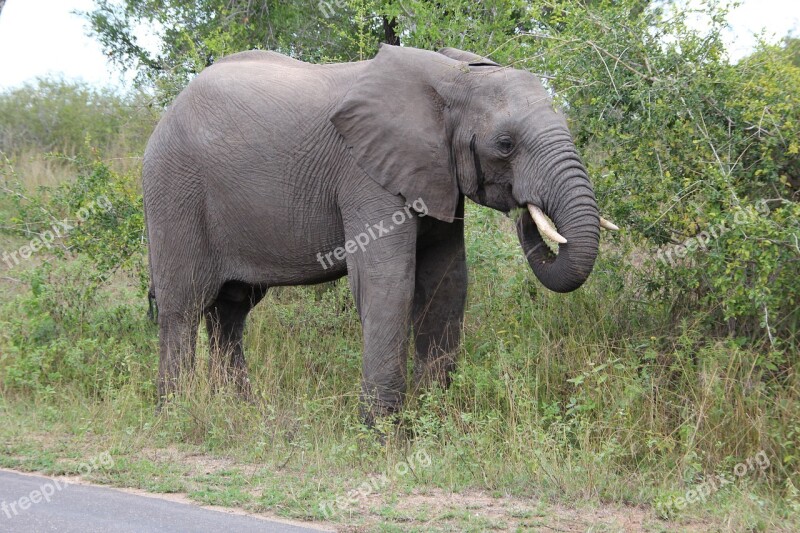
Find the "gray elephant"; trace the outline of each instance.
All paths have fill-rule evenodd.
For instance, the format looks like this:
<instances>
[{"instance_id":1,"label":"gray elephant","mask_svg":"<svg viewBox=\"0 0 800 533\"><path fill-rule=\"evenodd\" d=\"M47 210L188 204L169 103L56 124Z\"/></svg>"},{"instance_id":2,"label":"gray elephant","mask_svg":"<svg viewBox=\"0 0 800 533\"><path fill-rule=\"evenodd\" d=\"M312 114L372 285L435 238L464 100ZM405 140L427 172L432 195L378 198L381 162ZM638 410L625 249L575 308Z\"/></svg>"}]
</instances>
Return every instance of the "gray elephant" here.
<instances>
[{"instance_id":1,"label":"gray elephant","mask_svg":"<svg viewBox=\"0 0 800 533\"><path fill-rule=\"evenodd\" d=\"M203 315L214 352L222 355L226 372L245 396L251 394L241 340L246 317L269 287L320 283L348 275L363 328L362 410L366 422L400 409L406 389L406 353L412 330L415 346L414 381L417 386L436 379L446 387L460 340L467 287L464 239L464 197L503 212L526 207L516 224L522 248L535 274L548 289L564 293L578 288L588 278L597 255L600 225L616 228L600 218L593 191L562 114L558 113L539 80L532 73L503 67L477 55L452 48L437 52L383 45L373 60L341 64L311 65L271 52L253 51L227 56L202 72L179 95L159 123L148 144L144 158L143 187L152 282L151 293L159 309L160 359L158 391L162 400L176 390L180 373L193 367L197 326ZM543 235L560 244L555 255L543 241Z\"/></svg>"}]
</instances>

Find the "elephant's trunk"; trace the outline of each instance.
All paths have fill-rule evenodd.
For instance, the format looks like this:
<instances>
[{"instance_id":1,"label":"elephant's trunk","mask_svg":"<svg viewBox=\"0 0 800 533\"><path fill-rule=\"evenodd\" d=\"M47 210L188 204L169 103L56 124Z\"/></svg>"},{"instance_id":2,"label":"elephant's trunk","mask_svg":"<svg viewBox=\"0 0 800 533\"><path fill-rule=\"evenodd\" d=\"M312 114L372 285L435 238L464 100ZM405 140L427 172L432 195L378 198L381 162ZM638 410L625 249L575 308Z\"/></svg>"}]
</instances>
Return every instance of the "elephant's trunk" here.
<instances>
[{"instance_id":1,"label":"elephant's trunk","mask_svg":"<svg viewBox=\"0 0 800 533\"><path fill-rule=\"evenodd\" d=\"M556 235L567 241L558 245L558 255L553 253L543 239L541 233L551 234L547 237L559 242L541 220L534 221L533 215L538 214L536 209L524 210L517 223L518 236L525 255L534 273L544 286L556 292L570 292L580 287L590 275L598 252L600 219L594 193L586 172L573 146L570 143L551 150L548 157L542 158L543 164L536 170L536 174L549 177L548 196L533 196L542 200L529 202L550 217L555 227Z\"/></svg>"}]
</instances>

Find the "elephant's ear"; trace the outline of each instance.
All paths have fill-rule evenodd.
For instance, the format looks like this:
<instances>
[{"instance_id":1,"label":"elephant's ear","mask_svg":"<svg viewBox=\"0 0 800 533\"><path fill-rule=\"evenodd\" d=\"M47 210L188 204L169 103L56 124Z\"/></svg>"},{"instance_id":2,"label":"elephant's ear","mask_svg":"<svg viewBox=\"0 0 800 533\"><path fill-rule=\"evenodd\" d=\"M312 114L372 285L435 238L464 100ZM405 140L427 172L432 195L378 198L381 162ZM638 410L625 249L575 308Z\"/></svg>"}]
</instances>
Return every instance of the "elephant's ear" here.
<instances>
[{"instance_id":1,"label":"elephant's ear","mask_svg":"<svg viewBox=\"0 0 800 533\"><path fill-rule=\"evenodd\" d=\"M489 59L470 52L448 47L449 48L443 48L437 51L441 54L456 60L466 62L470 66L495 66L499 67L500 65Z\"/></svg>"},{"instance_id":2,"label":"elephant's ear","mask_svg":"<svg viewBox=\"0 0 800 533\"><path fill-rule=\"evenodd\" d=\"M442 95L468 69L467 65L433 52L410 48L382 45L376 57L370 61L360 77L356 80L331 118L361 168L377 182L392 193L401 195L410 203L422 198L430 216L449 223L453 220L460 193L455 175L451 168L446 119L447 102Z\"/></svg>"}]
</instances>

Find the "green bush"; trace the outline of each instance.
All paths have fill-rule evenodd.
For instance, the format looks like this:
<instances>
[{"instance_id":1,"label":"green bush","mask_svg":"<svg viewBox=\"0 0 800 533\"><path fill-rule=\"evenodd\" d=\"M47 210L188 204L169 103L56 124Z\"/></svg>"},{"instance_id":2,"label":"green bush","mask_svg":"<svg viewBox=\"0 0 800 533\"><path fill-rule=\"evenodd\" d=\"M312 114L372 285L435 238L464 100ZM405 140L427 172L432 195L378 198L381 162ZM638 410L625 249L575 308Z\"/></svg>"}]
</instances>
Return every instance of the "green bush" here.
<instances>
[{"instance_id":1,"label":"green bush","mask_svg":"<svg viewBox=\"0 0 800 533\"><path fill-rule=\"evenodd\" d=\"M0 310L0 321L4 334L0 342L0 380L7 390L43 394L59 397L64 391L77 389L92 398L112 393L127 384L134 384L143 395L154 396L153 369L158 367L153 325L149 322L143 300L128 291L113 291L100 285L101 273L84 257L67 262L47 263L25 274L32 290L3 304Z\"/></svg>"},{"instance_id":2,"label":"green bush","mask_svg":"<svg viewBox=\"0 0 800 533\"><path fill-rule=\"evenodd\" d=\"M7 224L0 227L1 231L31 240L39 248L62 258L84 255L92 261L102 279L106 280L119 270L135 276L143 290L148 286L149 275L144 265L146 249L143 207L138 175L116 173L106 164L100 161L92 162L78 159L72 163L78 172L76 178L51 187L40 187L34 194L26 193L24 184L11 173L12 180L0 193L0 200L10 206L11 215Z\"/></svg>"},{"instance_id":3,"label":"green bush","mask_svg":"<svg viewBox=\"0 0 800 533\"><path fill-rule=\"evenodd\" d=\"M800 320L800 286L796 281L800 272L800 211L797 174L800 169L800 94L795 89L800 83L800 72L791 46L761 46L758 52L736 64L727 61L721 37L728 11L716 2L703 2L696 11L666 4L641 9L641 1L629 0L618 2L543 2L534 12L542 23L533 35L519 37L520 43L512 53L525 65L550 77L549 83L567 111L575 138L586 158L604 212L620 223L646 256L641 284L652 292L650 298L672 301L676 325L686 313L697 313L712 334L743 336L782 350L796 351ZM689 22L697 17L708 22L708 30L698 31Z\"/></svg>"},{"instance_id":4,"label":"green bush","mask_svg":"<svg viewBox=\"0 0 800 533\"><path fill-rule=\"evenodd\" d=\"M12 182L0 196L11 212L8 225L0 229L16 237L15 243L22 243L14 258L24 260L23 249L38 255L32 264L22 261L16 266L31 289L3 304L0 320L4 334L0 344L0 380L8 389L53 394L61 387L76 387L92 397L113 391L132 381L143 392L152 391L152 379L143 380L157 365L153 326L149 324L143 295L149 281L145 263L144 228L141 196L135 176L117 174L101 161L87 162L80 159L75 162L78 177L54 187L41 187L34 193L26 193L20 181Z\"/></svg>"},{"instance_id":5,"label":"green bush","mask_svg":"<svg viewBox=\"0 0 800 533\"><path fill-rule=\"evenodd\" d=\"M638 283L651 299L673 301L673 323L690 313L700 317L710 334L747 338L782 350L796 350L800 325L800 287L795 281L800 273L798 190L800 186L800 104L797 91L800 75L797 40L788 39L781 47L762 44L757 52L735 64L727 59L722 37L730 5L711 0L690 5L642 0L572 2L567 0L503 0L487 3L453 0L441 2L378 0L356 0L337 3L332 15L312 29L297 14L314 7L302 2L259 8L210 0L198 4L175 0L157 5L129 0L104 0L88 17L103 45L116 62L139 71L167 96L175 94L194 74L224 55L240 49L269 47L309 61L369 57L392 30L407 45L430 49L453 46L491 55L495 60L541 74L568 115L577 142L586 158L603 211L624 225L626 237L641 249L642 276ZM158 57L138 47L130 35L137 22L149 20L170 21Z\"/></svg>"}]
</instances>

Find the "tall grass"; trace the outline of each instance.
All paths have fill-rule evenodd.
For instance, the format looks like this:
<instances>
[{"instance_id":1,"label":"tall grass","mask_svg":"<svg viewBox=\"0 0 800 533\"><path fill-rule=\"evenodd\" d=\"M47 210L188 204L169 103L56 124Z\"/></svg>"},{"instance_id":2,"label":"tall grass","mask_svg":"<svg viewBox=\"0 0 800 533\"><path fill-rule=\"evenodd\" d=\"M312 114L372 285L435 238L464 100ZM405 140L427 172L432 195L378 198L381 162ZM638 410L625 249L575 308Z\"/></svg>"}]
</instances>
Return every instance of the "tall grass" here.
<instances>
[{"instance_id":1,"label":"tall grass","mask_svg":"<svg viewBox=\"0 0 800 533\"><path fill-rule=\"evenodd\" d=\"M798 483L798 380L792 367L773 368L768 355L740 346L735 340L707 338L688 321L673 325L660 302L640 300L624 253L606 249L587 287L569 295L555 295L541 288L528 270L505 218L473 205L467 211L470 288L460 363L449 391L434 389L409 398L400 423L403 434L384 448L358 423L357 408L360 374L361 331L346 279L322 290L302 287L272 290L252 314L244 339L257 401L246 406L231 393L214 394L207 377L206 340L201 332L197 372L189 387L192 392L154 419L157 331L146 323L144 301L127 295L108 307L104 289L79 289L89 266L64 264L34 282L38 290L11 303L1 312L5 330L0 367L4 395L37 400L69 411L90 401L94 431L130 448L131 429L137 434L135 448L191 443L210 451L276 467L310 469L309 477L326 488L317 494L320 499L347 488L347 479L381 471L412 450L426 449L435 465L419 474L416 483L453 490L480 489L554 498L651 503L680 494L764 450L772 467L755 475L743 493L773 498L770 508L758 512L769 517L789 516L797 502L790 489ZM297 513L315 516L311 502ZM733 498L727 491L717 503Z\"/></svg>"}]
</instances>

